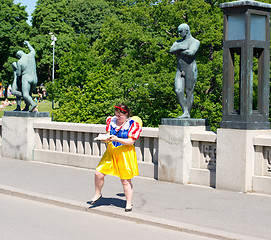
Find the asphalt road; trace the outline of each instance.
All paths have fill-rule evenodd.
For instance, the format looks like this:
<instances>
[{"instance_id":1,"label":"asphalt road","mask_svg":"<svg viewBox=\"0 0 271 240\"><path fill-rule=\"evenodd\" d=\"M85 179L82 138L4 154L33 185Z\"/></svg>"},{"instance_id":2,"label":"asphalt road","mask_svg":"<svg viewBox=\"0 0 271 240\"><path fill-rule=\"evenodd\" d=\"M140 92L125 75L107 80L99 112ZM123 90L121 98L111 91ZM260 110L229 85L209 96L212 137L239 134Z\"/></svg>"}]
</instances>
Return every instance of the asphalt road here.
<instances>
[{"instance_id":1,"label":"asphalt road","mask_svg":"<svg viewBox=\"0 0 271 240\"><path fill-rule=\"evenodd\" d=\"M88 239L125 240L151 239L160 240L170 239L187 240L212 240L212 238L204 237L156 227L108 217L85 212L77 211L28 200L1 194L0 195L0 240L58 240L84 240Z\"/></svg>"}]
</instances>

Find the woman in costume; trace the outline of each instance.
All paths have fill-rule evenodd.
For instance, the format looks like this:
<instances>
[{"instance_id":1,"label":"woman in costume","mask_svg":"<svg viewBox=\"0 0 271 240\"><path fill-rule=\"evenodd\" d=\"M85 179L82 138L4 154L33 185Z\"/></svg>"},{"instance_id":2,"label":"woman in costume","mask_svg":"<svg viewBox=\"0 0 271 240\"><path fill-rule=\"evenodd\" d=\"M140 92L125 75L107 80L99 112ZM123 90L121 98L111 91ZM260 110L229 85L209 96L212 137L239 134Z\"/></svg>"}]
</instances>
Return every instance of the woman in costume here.
<instances>
[{"instance_id":1,"label":"woman in costume","mask_svg":"<svg viewBox=\"0 0 271 240\"><path fill-rule=\"evenodd\" d=\"M131 180L134 176L138 175L138 167L135 149L134 144L135 140L138 139L142 130L140 124L131 118L131 110L123 103L113 107L115 107L115 117L108 117L106 121L106 132L111 135L104 141L107 142L107 149L97 167L95 173L95 194L90 203L91 204L95 203L102 198L101 190L104 184L104 178L107 174L115 176L120 177L126 199L126 204L125 211L128 212L132 211L132 206L133 186Z\"/></svg>"}]
</instances>

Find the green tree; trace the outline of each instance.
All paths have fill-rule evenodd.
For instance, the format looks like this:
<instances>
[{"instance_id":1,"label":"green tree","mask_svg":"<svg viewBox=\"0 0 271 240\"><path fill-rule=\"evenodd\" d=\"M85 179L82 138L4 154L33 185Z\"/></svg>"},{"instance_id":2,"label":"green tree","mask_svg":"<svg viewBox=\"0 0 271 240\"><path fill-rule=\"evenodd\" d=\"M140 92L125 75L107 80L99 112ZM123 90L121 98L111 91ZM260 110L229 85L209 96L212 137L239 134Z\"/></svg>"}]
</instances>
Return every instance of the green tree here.
<instances>
[{"instance_id":1,"label":"green tree","mask_svg":"<svg viewBox=\"0 0 271 240\"><path fill-rule=\"evenodd\" d=\"M105 66L98 68L96 72L88 72L86 78L86 82L82 88L75 86L71 86L66 89L63 93L59 99L60 108L54 110L54 118L58 121L63 121L93 123L104 123L106 119L106 116L110 115L113 111L113 105L115 104L116 94L113 83L111 80L113 70L108 66Z\"/></svg>"},{"instance_id":2,"label":"green tree","mask_svg":"<svg viewBox=\"0 0 271 240\"><path fill-rule=\"evenodd\" d=\"M52 65L53 53L51 43L51 38L49 33L53 33L57 37L57 41L55 47L55 69L58 70L59 59L64 53L69 51L70 44L74 42L75 33L73 29L66 21L66 15L67 7L70 1L68 0L38 0L35 11L32 15L32 19L31 40L36 51L37 65L39 83L45 83L52 80Z\"/></svg>"},{"instance_id":3,"label":"green tree","mask_svg":"<svg viewBox=\"0 0 271 240\"><path fill-rule=\"evenodd\" d=\"M201 44L197 62L198 62L199 74L197 86L195 90L195 98L194 107L192 111L192 117L197 117L208 118L210 123L216 128L221 118L221 108L222 52L222 14L220 9L200 0L194 1L189 0L185 1L179 1L172 3L168 1L162 1L154 5L144 2L122 8L122 17L117 19L111 18L103 27L101 33L102 39L95 41L93 48L98 51L102 61L106 63L111 63L118 71L118 85L123 91L123 95L129 101L131 106L136 110L136 114L140 115L148 126L157 126L161 121L161 117L176 117L180 115L180 107L177 102L174 92L174 79L176 68L176 61L174 56L169 55L168 51L173 42L179 38L177 35L177 28L179 24L185 22L189 24L191 28L192 35L196 38L200 40ZM217 111L214 112L214 106Z\"/></svg>"},{"instance_id":4,"label":"green tree","mask_svg":"<svg viewBox=\"0 0 271 240\"><path fill-rule=\"evenodd\" d=\"M67 100L63 96L70 88L75 87L82 89L89 79L87 78L89 70L96 66L95 56L94 52L90 52L90 40L82 34L76 41L76 42L71 44L69 51L64 54L61 59L59 64L58 77L52 84L51 82L47 84L48 90L53 95L55 100L60 102L60 105Z\"/></svg>"},{"instance_id":5,"label":"green tree","mask_svg":"<svg viewBox=\"0 0 271 240\"><path fill-rule=\"evenodd\" d=\"M69 25L73 28L76 34L83 34L90 39L90 43L94 42L98 38L100 37L100 29L105 20L110 17L110 15L114 14L114 9L111 4L110 4L105 0L74 0L68 5L66 15L67 21Z\"/></svg>"},{"instance_id":6,"label":"green tree","mask_svg":"<svg viewBox=\"0 0 271 240\"><path fill-rule=\"evenodd\" d=\"M27 51L23 44L24 40L28 40L28 36L29 28L28 24L26 22L27 18L27 14L24 7L19 4L14 4L12 0L0 0L1 11L0 12L0 56L1 54L0 63L0 77L2 84L6 87L13 82L13 70L11 66L11 63L18 60L16 57L16 52L21 49Z\"/></svg>"},{"instance_id":7,"label":"green tree","mask_svg":"<svg viewBox=\"0 0 271 240\"><path fill-rule=\"evenodd\" d=\"M184 22L190 24L192 35L201 41L201 45L197 60L199 72L198 82L195 91L195 99L192 111L192 117L208 118L214 131L221 119L222 44L222 22L223 16L219 8L202 0L185 0L176 2L166 1L155 2L150 1L126 2L122 4L116 0L115 4L118 8L118 14L110 17L100 28L100 38L95 41L92 47L88 46L86 41L81 42L73 47L71 51L62 56L59 73L59 78L54 85L55 92L71 93L70 88L77 92L76 99L80 102L88 102L85 90L100 95L95 86L101 81L106 82L106 86L113 86L114 93L107 88L107 94L104 100L109 99L116 102L124 101L133 109L134 115L139 115L143 120L145 126L159 126L162 117L176 117L181 115L181 109L177 101L174 91L174 80L176 69L176 58L169 54L169 50L174 41L178 40L177 31L178 25ZM65 106L66 110L69 104L64 98L59 95L59 100L62 101L59 111ZM112 69L109 77L99 69ZM104 119L105 112L96 113L96 118ZM94 105L101 106L101 102L96 101ZM75 101L70 106L75 109ZM95 84L89 84L93 79ZM98 78L93 77L97 74Z\"/></svg>"}]
</instances>

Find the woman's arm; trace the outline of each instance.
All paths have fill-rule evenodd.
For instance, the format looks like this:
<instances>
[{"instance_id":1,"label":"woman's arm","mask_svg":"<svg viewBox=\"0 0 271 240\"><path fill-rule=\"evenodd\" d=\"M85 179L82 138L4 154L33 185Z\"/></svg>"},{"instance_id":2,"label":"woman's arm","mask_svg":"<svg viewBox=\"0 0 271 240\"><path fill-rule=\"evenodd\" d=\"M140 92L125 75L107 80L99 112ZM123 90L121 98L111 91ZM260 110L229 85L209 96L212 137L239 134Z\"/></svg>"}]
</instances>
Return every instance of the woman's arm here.
<instances>
[{"instance_id":1,"label":"woman's arm","mask_svg":"<svg viewBox=\"0 0 271 240\"><path fill-rule=\"evenodd\" d=\"M135 141L133 138L125 138L127 139L121 138L116 137L118 136L113 135L107 140L111 141L115 141L120 143L124 145L133 145Z\"/></svg>"}]
</instances>

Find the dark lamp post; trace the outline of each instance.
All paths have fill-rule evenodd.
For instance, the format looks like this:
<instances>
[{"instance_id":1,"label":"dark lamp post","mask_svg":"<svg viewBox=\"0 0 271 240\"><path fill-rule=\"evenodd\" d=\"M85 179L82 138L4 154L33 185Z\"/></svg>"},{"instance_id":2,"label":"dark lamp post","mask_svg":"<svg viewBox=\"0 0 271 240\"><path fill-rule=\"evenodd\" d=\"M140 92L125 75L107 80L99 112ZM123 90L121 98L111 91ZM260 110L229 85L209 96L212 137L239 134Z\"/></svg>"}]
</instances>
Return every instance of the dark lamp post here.
<instances>
[{"instance_id":1,"label":"dark lamp post","mask_svg":"<svg viewBox=\"0 0 271 240\"><path fill-rule=\"evenodd\" d=\"M270 11L271 5L264 3L253 1L245 1L239 1L224 3L219 6L223 9L224 17L223 57L223 103L221 128L246 129L270 129L269 116L269 98L270 46ZM257 84L253 83L253 77L257 79ZM253 93L257 96L254 100L254 107L253 104ZM258 74L253 76L256 72Z\"/></svg>"}]
</instances>

